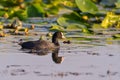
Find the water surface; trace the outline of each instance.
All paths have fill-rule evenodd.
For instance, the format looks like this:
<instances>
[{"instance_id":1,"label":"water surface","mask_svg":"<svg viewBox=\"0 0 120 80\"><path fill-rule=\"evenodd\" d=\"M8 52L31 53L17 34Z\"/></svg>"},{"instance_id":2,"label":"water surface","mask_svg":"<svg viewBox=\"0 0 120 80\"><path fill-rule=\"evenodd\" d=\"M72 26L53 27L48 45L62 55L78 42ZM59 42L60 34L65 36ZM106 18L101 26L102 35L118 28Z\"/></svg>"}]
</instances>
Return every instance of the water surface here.
<instances>
[{"instance_id":1,"label":"water surface","mask_svg":"<svg viewBox=\"0 0 120 80\"><path fill-rule=\"evenodd\" d=\"M71 44L64 44L62 40L60 42L61 47L60 48L58 55L58 57L64 57L64 59L62 63L61 64L57 64L53 61L51 52L45 55L30 54L25 51L21 50L21 47L16 42L20 40L18 39L22 39L25 41L31 40L35 40L39 39L40 35L46 35L47 32L48 34L48 28L41 26L43 27L39 27L33 31L33 33L37 33L39 35L23 36L8 36L4 38L0 38L0 66L0 80L49 80L47 79L52 80L119 80L120 78L120 69L119 71L120 63L119 64L120 56L120 44L119 40L108 40L106 39L110 37L109 36L105 37L104 35L82 36L79 34L77 34L77 35L72 32L65 33L67 39L71 41Z\"/></svg>"}]
</instances>

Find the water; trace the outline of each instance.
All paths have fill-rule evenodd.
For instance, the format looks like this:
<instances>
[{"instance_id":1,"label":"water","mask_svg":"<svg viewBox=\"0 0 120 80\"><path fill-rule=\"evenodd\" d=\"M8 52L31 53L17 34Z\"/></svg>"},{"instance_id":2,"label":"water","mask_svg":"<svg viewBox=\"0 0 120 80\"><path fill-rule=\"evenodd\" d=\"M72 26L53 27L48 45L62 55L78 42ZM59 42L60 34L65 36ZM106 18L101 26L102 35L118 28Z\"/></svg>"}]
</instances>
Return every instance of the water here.
<instances>
[{"instance_id":1,"label":"water","mask_svg":"<svg viewBox=\"0 0 120 80\"><path fill-rule=\"evenodd\" d=\"M57 64L53 61L52 57L52 53L42 56L34 54L30 54L25 51L20 50L21 47L16 42L20 40L18 39L22 39L26 41L29 40L38 40L41 34L46 35L47 32L48 34L47 28L41 27L43 28L39 28L39 27L32 32L34 33L35 32L39 35L35 35L25 36L8 36L4 38L0 38L0 50L1 48L0 55L0 80L49 80L47 79L52 80L119 80L120 78L120 69L119 71L120 63L119 64L120 56L120 49L119 40L108 40L106 39L110 36L105 37L104 35L98 36L100 35L86 36L82 36L82 38L78 35L70 34L65 33L68 38L71 42L71 44L64 44L63 41L60 41L60 45L61 45L58 55L58 57L62 57L64 58L61 64Z\"/></svg>"}]
</instances>

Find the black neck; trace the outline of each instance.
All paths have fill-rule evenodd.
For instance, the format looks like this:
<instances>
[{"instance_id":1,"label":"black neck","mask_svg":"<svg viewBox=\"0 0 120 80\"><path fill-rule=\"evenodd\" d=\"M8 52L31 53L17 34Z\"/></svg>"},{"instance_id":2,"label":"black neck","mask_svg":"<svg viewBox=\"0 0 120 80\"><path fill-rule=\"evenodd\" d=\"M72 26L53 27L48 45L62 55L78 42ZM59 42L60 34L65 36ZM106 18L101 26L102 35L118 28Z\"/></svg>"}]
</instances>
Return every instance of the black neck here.
<instances>
[{"instance_id":1,"label":"black neck","mask_svg":"<svg viewBox=\"0 0 120 80\"><path fill-rule=\"evenodd\" d=\"M52 44L53 42L56 46L60 46L59 45L58 39L56 35L53 35L52 40Z\"/></svg>"}]
</instances>

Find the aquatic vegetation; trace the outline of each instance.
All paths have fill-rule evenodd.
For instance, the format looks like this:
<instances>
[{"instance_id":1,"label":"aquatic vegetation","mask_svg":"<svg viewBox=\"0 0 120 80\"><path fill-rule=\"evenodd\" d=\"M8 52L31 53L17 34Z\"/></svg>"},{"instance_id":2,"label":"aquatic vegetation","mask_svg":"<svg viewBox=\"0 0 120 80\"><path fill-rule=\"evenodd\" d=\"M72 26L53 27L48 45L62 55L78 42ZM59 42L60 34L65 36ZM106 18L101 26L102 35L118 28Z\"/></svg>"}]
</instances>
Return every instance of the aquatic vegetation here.
<instances>
[{"instance_id":1,"label":"aquatic vegetation","mask_svg":"<svg viewBox=\"0 0 120 80\"><path fill-rule=\"evenodd\" d=\"M79 9L83 12L88 12L89 10L89 13L94 13L98 12L98 9L96 5L90 0L75 0L76 3Z\"/></svg>"},{"instance_id":2,"label":"aquatic vegetation","mask_svg":"<svg viewBox=\"0 0 120 80\"><path fill-rule=\"evenodd\" d=\"M104 31L106 28L106 30L110 28L114 28L119 29L120 22L119 21L119 14L115 11L117 11L116 7L118 8L118 6L114 6L110 7L110 9L109 11L107 6L106 8L105 5L110 6L112 5L107 5L106 2L115 4L119 4L119 0L116 2L112 0L111 1L107 0L102 1L98 0L69 0L71 1L65 0L52 0L54 1L48 0L28 0L16 1L18 0L13 1L9 0L11 1L7 2L3 0L1 0L1 5L0 9L4 12L4 18L9 18L17 16L18 17L21 19L18 13L21 13L22 16L23 17L25 18L25 16L28 17L49 17L50 14L54 15L59 13L59 10L63 9L67 9L71 10L71 12L64 14L63 14L58 17L57 15L57 22L55 19L53 22L50 20L45 22L48 24L49 22L51 25L51 27L46 28L50 31L65 31L63 32L72 31L79 31L79 33L84 33L82 34L87 35L102 34L100 35L106 34L105 31ZM31 26L31 29L34 29L34 26ZM34 24L34 22L30 21L32 22L27 22ZM8 3L10 3L9 5L5 5ZM42 20L41 21L40 19L41 23L43 23ZM21 12L23 11L23 15ZM17 22L16 25L18 25ZM2 14L1 16L3 16Z\"/></svg>"},{"instance_id":3,"label":"aquatic vegetation","mask_svg":"<svg viewBox=\"0 0 120 80\"><path fill-rule=\"evenodd\" d=\"M64 7L63 6L63 5L68 6L72 6L76 5L72 2L74 1L59 0L52 0L54 1L48 0L13 0L15 1L11 0L7 1L5 0L1 0L0 3L0 9L1 11L0 16L3 16L5 18L10 18L17 17L21 20L24 20L29 17L46 17L52 14L53 15L58 14L59 10Z\"/></svg>"},{"instance_id":4,"label":"aquatic vegetation","mask_svg":"<svg viewBox=\"0 0 120 80\"><path fill-rule=\"evenodd\" d=\"M64 28L59 25L55 24L51 24L51 27L48 29L51 31L64 31Z\"/></svg>"},{"instance_id":5,"label":"aquatic vegetation","mask_svg":"<svg viewBox=\"0 0 120 80\"><path fill-rule=\"evenodd\" d=\"M101 25L102 27L107 28L113 26L114 23L115 25L115 23L120 21L120 15L116 15L116 14L112 12L108 12L106 16L102 22ZM119 27L119 24L118 26L116 25L115 27Z\"/></svg>"}]
</instances>

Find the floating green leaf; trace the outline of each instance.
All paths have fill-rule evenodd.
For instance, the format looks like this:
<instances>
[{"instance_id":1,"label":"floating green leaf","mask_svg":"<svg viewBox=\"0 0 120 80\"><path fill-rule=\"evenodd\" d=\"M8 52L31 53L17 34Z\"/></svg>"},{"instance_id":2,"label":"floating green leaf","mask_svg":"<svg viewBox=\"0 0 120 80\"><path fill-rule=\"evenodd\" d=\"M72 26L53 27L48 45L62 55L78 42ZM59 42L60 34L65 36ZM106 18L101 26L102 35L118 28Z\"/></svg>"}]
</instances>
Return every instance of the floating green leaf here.
<instances>
[{"instance_id":1,"label":"floating green leaf","mask_svg":"<svg viewBox=\"0 0 120 80\"><path fill-rule=\"evenodd\" d=\"M64 31L64 28L56 24L52 24L50 29L48 30L53 31Z\"/></svg>"},{"instance_id":2,"label":"floating green leaf","mask_svg":"<svg viewBox=\"0 0 120 80\"><path fill-rule=\"evenodd\" d=\"M36 4L31 5L27 8L27 12L29 17L43 17L44 15L44 11L42 7L41 8L40 4L36 3Z\"/></svg>"},{"instance_id":3,"label":"floating green leaf","mask_svg":"<svg viewBox=\"0 0 120 80\"><path fill-rule=\"evenodd\" d=\"M98 10L98 9L96 5L90 0L75 0L76 3L78 7L82 12L86 12L93 13L93 14L99 11Z\"/></svg>"},{"instance_id":4,"label":"floating green leaf","mask_svg":"<svg viewBox=\"0 0 120 80\"><path fill-rule=\"evenodd\" d=\"M118 0L115 4L117 8L120 8L120 0Z\"/></svg>"},{"instance_id":5,"label":"floating green leaf","mask_svg":"<svg viewBox=\"0 0 120 80\"><path fill-rule=\"evenodd\" d=\"M61 17L56 21L67 30L78 30L84 33L89 33L89 31L85 24L78 21L72 20L68 18Z\"/></svg>"},{"instance_id":6,"label":"floating green leaf","mask_svg":"<svg viewBox=\"0 0 120 80\"><path fill-rule=\"evenodd\" d=\"M24 20L28 17L27 14L26 10L17 10L19 11L14 11L14 12L9 14L9 18L17 17L21 20Z\"/></svg>"},{"instance_id":7,"label":"floating green leaf","mask_svg":"<svg viewBox=\"0 0 120 80\"><path fill-rule=\"evenodd\" d=\"M82 16L75 12L74 12L70 14L66 14L61 17L60 16L57 20L57 23L65 28L67 28L69 26L75 24L73 25L77 25L81 24L79 23L84 24L84 19L83 21ZM74 16L74 17L73 18L73 16Z\"/></svg>"},{"instance_id":8,"label":"floating green leaf","mask_svg":"<svg viewBox=\"0 0 120 80\"><path fill-rule=\"evenodd\" d=\"M86 28L85 24L80 22L81 21L79 21L69 18L64 17L60 17L59 19L58 17L58 21L57 19L58 24L62 26L67 29L77 29Z\"/></svg>"},{"instance_id":9,"label":"floating green leaf","mask_svg":"<svg viewBox=\"0 0 120 80\"><path fill-rule=\"evenodd\" d=\"M58 6L53 6L46 11L50 14L57 14L59 10Z\"/></svg>"},{"instance_id":10,"label":"floating green leaf","mask_svg":"<svg viewBox=\"0 0 120 80\"><path fill-rule=\"evenodd\" d=\"M66 29L69 29L73 30L77 29L81 29L80 25L74 24L69 25Z\"/></svg>"},{"instance_id":11,"label":"floating green leaf","mask_svg":"<svg viewBox=\"0 0 120 80\"><path fill-rule=\"evenodd\" d=\"M113 36L118 37L120 38L120 34L116 34Z\"/></svg>"}]
</instances>

